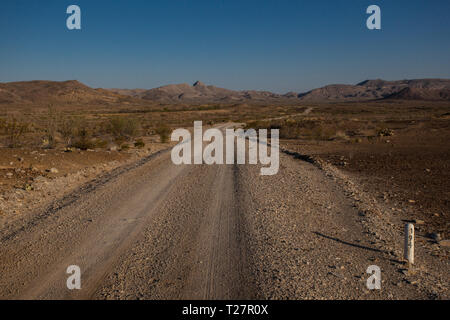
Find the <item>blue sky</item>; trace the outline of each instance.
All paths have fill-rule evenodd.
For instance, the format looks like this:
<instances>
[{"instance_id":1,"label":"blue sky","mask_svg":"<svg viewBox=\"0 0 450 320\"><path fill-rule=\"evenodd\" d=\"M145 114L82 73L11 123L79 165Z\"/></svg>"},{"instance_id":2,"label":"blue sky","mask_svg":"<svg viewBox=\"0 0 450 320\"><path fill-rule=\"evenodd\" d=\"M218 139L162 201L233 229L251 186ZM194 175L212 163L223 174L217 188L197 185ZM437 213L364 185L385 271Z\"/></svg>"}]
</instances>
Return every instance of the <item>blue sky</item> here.
<instances>
[{"instance_id":1,"label":"blue sky","mask_svg":"<svg viewBox=\"0 0 450 320\"><path fill-rule=\"evenodd\" d=\"M370 78L398 79L432 77L450 78L450 0L336 0L332 1L274 0L79 0L56 0L48 1L0 0L0 82L38 79L55 80L76 79L93 87L150 88L172 83L192 83L196 80L226 88L268 90L276 92L303 91L331 83L354 83ZM366 8L372 4L380 5L382 14L382 31L371 31L366 28ZM82 17L82 30L70 31L66 28L66 8L72 4L80 5Z\"/></svg>"}]
</instances>

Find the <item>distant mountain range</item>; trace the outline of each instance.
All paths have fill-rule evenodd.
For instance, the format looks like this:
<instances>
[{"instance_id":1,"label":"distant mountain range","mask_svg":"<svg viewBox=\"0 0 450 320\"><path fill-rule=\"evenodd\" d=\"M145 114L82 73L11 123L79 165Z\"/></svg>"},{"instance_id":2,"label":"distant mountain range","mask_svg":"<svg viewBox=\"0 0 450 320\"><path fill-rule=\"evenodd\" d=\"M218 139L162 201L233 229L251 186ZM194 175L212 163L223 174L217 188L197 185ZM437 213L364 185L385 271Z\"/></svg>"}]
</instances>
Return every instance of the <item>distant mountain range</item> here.
<instances>
[{"instance_id":1,"label":"distant mountain range","mask_svg":"<svg viewBox=\"0 0 450 320\"><path fill-rule=\"evenodd\" d=\"M343 84L330 85L303 93L290 92L282 95L264 91L234 91L203 84L204 83L198 81L191 86L187 84L170 85L148 90L133 90L111 89L111 91L120 94L166 103L189 102L203 103L212 102L257 101L312 101L316 102L333 101L360 101L386 99L427 100L450 100L450 79L424 79L393 81L379 80L367 80L355 85L341 85Z\"/></svg>"},{"instance_id":2,"label":"distant mountain range","mask_svg":"<svg viewBox=\"0 0 450 320\"><path fill-rule=\"evenodd\" d=\"M75 80L59 82L49 81L35 81L0 83L0 104L26 104L56 102L65 103L101 103L105 104L121 102L152 102L164 104L175 104L179 103L190 104L225 103L293 103L301 101L313 102L354 101L362 101L386 99L419 100L450 101L450 79L418 79L414 80L389 81L379 80L367 80L355 85L346 85L340 84L330 85L299 94L294 92L283 94L277 94L266 91L236 91L220 88L197 81L193 85L185 84L174 84L152 89L93 89Z\"/></svg>"}]
</instances>

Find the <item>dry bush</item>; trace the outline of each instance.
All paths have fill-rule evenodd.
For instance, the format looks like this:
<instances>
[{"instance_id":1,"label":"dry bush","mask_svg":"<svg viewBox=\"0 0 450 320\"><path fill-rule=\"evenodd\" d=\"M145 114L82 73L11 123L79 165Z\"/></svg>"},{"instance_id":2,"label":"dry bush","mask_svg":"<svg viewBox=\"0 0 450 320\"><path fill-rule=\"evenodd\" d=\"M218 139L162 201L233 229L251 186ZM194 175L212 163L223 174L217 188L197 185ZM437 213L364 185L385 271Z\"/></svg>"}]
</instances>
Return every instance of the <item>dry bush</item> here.
<instances>
[{"instance_id":1,"label":"dry bush","mask_svg":"<svg viewBox=\"0 0 450 320\"><path fill-rule=\"evenodd\" d=\"M387 128L383 128L378 130L377 135L379 137L386 137L393 136L394 134L394 130Z\"/></svg>"},{"instance_id":2,"label":"dry bush","mask_svg":"<svg viewBox=\"0 0 450 320\"><path fill-rule=\"evenodd\" d=\"M161 143L165 143L168 142L169 138L169 136L172 132L172 129L165 125L160 125L155 129L156 135L157 133L160 137L160 139Z\"/></svg>"},{"instance_id":3,"label":"dry bush","mask_svg":"<svg viewBox=\"0 0 450 320\"><path fill-rule=\"evenodd\" d=\"M137 136L140 126L139 121L134 118L119 117L115 117L110 119L109 126L109 133L112 134L116 142L120 143L128 140Z\"/></svg>"},{"instance_id":4,"label":"dry bush","mask_svg":"<svg viewBox=\"0 0 450 320\"><path fill-rule=\"evenodd\" d=\"M96 131L97 133L98 127L96 126L89 126L88 122L83 118L67 118L62 121L58 132L59 132L64 140L66 147L74 147L83 150L98 148L106 148L108 144L108 141L97 136Z\"/></svg>"},{"instance_id":5,"label":"dry bush","mask_svg":"<svg viewBox=\"0 0 450 320\"><path fill-rule=\"evenodd\" d=\"M298 123L286 123L280 127L280 138L283 139L296 139L300 138L301 134L301 128Z\"/></svg>"},{"instance_id":6,"label":"dry bush","mask_svg":"<svg viewBox=\"0 0 450 320\"><path fill-rule=\"evenodd\" d=\"M56 143L56 135L58 131L58 125L60 116L57 112L53 105L49 105L48 110L48 112L45 123L45 137L44 139L45 143L45 147L50 148L54 148Z\"/></svg>"},{"instance_id":7,"label":"dry bush","mask_svg":"<svg viewBox=\"0 0 450 320\"><path fill-rule=\"evenodd\" d=\"M24 134L28 132L30 127L28 123L18 121L15 117L10 119L1 119L0 124L0 129L2 134L6 136L6 143L8 147L12 148L20 146L22 137L23 139Z\"/></svg>"},{"instance_id":8,"label":"dry bush","mask_svg":"<svg viewBox=\"0 0 450 320\"><path fill-rule=\"evenodd\" d=\"M141 139L137 139L134 144L135 147L138 148L144 148L145 146L145 144L143 140Z\"/></svg>"},{"instance_id":9,"label":"dry bush","mask_svg":"<svg viewBox=\"0 0 450 320\"><path fill-rule=\"evenodd\" d=\"M289 119L284 122L281 128L280 133L280 137L286 139L298 139L300 138L316 140L331 140L337 136L338 131L334 123L328 123L323 121L307 120L297 120Z\"/></svg>"},{"instance_id":10,"label":"dry bush","mask_svg":"<svg viewBox=\"0 0 450 320\"><path fill-rule=\"evenodd\" d=\"M255 121L251 121L246 125L245 130L249 129L253 129L257 130L262 129L267 129L270 138L271 129L276 129L280 130L279 133L279 137L282 139L294 139L299 138L299 128L297 123L291 120L287 121L266 121L259 120Z\"/></svg>"},{"instance_id":11,"label":"dry bush","mask_svg":"<svg viewBox=\"0 0 450 320\"><path fill-rule=\"evenodd\" d=\"M81 120L79 123L79 125L76 130L75 135L74 141L71 146L82 150L92 149L95 148L95 144L92 140L92 136L87 124L87 123Z\"/></svg>"},{"instance_id":12,"label":"dry bush","mask_svg":"<svg viewBox=\"0 0 450 320\"><path fill-rule=\"evenodd\" d=\"M94 139L93 143L95 148L105 149L108 145L108 141L103 139L97 138L95 139Z\"/></svg>"},{"instance_id":13,"label":"dry bush","mask_svg":"<svg viewBox=\"0 0 450 320\"><path fill-rule=\"evenodd\" d=\"M58 131L63 139L66 147L70 147L78 131L80 121L76 121L78 120L73 118L67 118L69 119L64 119L61 121L61 125L59 126Z\"/></svg>"},{"instance_id":14,"label":"dry bush","mask_svg":"<svg viewBox=\"0 0 450 320\"><path fill-rule=\"evenodd\" d=\"M345 132L341 130L337 130L335 134L332 138L334 140L348 140L348 137Z\"/></svg>"},{"instance_id":15,"label":"dry bush","mask_svg":"<svg viewBox=\"0 0 450 320\"><path fill-rule=\"evenodd\" d=\"M125 151L129 149L131 147L127 144L125 143L121 145L120 150L121 151Z\"/></svg>"},{"instance_id":16,"label":"dry bush","mask_svg":"<svg viewBox=\"0 0 450 320\"><path fill-rule=\"evenodd\" d=\"M315 130L315 134L313 137L317 140L328 140L332 139L332 137L336 135L336 130L333 126L324 124L320 125L318 125Z\"/></svg>"}]
</instances>

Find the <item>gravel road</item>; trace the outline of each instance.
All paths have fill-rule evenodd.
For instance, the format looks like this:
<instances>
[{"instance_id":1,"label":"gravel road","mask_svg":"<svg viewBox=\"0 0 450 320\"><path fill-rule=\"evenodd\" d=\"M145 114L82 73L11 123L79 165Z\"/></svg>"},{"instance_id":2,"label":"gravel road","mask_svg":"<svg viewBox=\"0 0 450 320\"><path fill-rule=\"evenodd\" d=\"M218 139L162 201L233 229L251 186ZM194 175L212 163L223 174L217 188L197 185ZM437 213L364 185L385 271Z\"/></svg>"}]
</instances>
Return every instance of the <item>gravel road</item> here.
<instances>
[{"instance_id":1,"label":"gravel road","mask_svg":"<svg viewBox=\"0 0 450 320\"><path fill-rule=\"evenodd\" d=\"M299 299L428 299L432 293L425 288L405 279L398 257L374 244L376 239L363 228L360 214L353 201L337 183L314 165L281 153L279 174L272 176L260 176L260 165L173 165L168 150L142 160L135 165L108 174L68 197L55 201L54 207L16 223L1 231L0 264L0 297L6 299ZM382 290L368 290L366 269L371 265L378 265L382 271ZM67 290L68 265L77 265L82 269L81 290Z\"/></svg>"}]
</instances>

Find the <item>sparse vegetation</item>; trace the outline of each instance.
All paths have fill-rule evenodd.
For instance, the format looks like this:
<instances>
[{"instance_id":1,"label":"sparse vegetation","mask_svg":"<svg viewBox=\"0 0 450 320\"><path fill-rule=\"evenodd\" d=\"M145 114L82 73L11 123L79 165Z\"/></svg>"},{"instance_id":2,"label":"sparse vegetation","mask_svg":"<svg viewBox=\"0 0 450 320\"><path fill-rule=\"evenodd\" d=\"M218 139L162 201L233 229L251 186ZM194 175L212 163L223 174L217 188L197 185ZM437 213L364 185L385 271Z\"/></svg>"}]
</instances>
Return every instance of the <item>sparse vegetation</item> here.
<instances>
[{"instance_id":1,"label":"sparse vegetation","mask_svg":"<svg viewBox=\"0 0 450 320\"><path fill-rule=\"evenodd\" d=\"M380 137L387 137L392 136L394 135L394 131L388 128L382 128L384 129L380 129L377 134Z\"/></svg>"},{"instance_id":2,"label":"sparse vegetation","mask_svg":"<svg viewBox=\"0 0 450 320\"><path fill-rule=\"evenodd\" d=\"M77 130L78 126L78 122L73 118L66 118L68 119L63 119L61 124L58 129L59 134L60 133L66 147L70 147L73 139L75 137Z\"/></svg>"},{"instance_id":3,"label":"sparse vegetation","mask_svg":"<svg viewBox=\"0 0 450 320\"><path fill-rule=\"evenodd\" d=\"M49 105L48 108L48 112L45 125L45 136L43 140L44 147L49 148L54 148L56 143L56 136L58 131L59 115L53 105Z\"/></svg>"},{"instance_id":4,"label":"sparse vegetation","mask_svg":"<svg viewBox=\"0 0 450 320\"><path fill-rule=\"evenodd\" d=\"M98 148L103 149L107 147L108 143L109 142L103 139L97 138L98 139L94 139L93 143L95 148Z\"/></svg>"},{"instance_id":5,"label":"sparse vegetation","mask_svg":"<svg viewBox=\"0 0 450 320\"><path fill-rule=\"evenodd\" d=\"M30 125L24 122L21 122L15 118L4 120L6 119L0 119L0 128L3 134L6 138L6 143L8 147L12 148L16 147L20 145L22 141L21 140L24 134L28 132Z\"/></svg>"},{"instance_id":6,"label":"sparse vegetation","mask_svg":"<svg viewBox=\"0 0 450 320\"><path fill-rule=\"evenodd\" d=\"M113 136L117 144L119 144L129 140L130 139L136 137L138 133L140 125L138 121L134 118L119 116L110 119L109 126L109 131Z\"/></svg>"},{"instance_id":7,"label":"sparse vegetation","mask_svg":"<svg viewBox=\"0 0 450 320\"><path fill-rule=\"evenodd\" d=\"M86 105L80 106L57 104L57 111L46 103L39 106L14 106L4 110L0 119L0 143L2 147L13 147L4 158L3 166L20 166L27 170L23 177L37 175L48 167L48 160L63 160L75 167L80 168L91 163L93 157L105 162L114 159L125 159L135 154L125 151L131 148L144 148L156 141L168 142L173 128L191 128L195 120L202 120L204 125L220 124L224 122L248 123L246 128L265 129L280 129L281 145L286 148L290 146L301 154L313 155L325 159L347 171L354 170L358 175L362 172L373 175L375 167L389 182L392 176L399 176L402 190L419 184L411 184L410 176L416 177L437 195L447 186L448 143L443 141L448 135L448 102L384 102L310 104L303 106L256 105L244 104L215 106L159 105ZM431 208L434 212L447 211L448 204L438 200L431 201L424 197L422 201L427 201L424 207ZM27 179L11 184L20 176L14 172L12 177L7 177L5 171L3 182L7 183L2 188L27 185ZM46 139L53 150L38 150L42 145L42 138ZM439 177L439 183L430 184L429 176ZM80 152L76 149L98 149L95 153ZM301 114L309 107L315 108L305 116ZM407 200L419 196L413 193ZM25 158L25 162L19 162L18 158ZM443 215L440 221L445 224ZM56 162L55 167L61 169Z\"/></svg>"},{"instance_id":8,"label":"sparse vegetation","mask_svg":"<svg viewBox=\"0 0 450 320\"><path fill-rule=\"evenodd\" d=\"M158 134L160 138L161 143L167 143L169 139L169 135L171 134L172 130L172 129L165 125L159 125L155 130L156 134Z\"/></svg>"},{"instance_id":9,"label":"sparse vegetation","mask_svg":"<svg viewBox=\"0 0 450 320\"><path fill-rule=\"evenodd\" d=\"M121 145L120 149L121 151L125 151L129 149L130 148L129 144L124 143L124 144Z\"/></svg>"},{"instance_id":10,"label":"sparse vegetation","mask_svg":"<svg viewBox=\"0 0 450 320\"><path fill-rule=\"evenodd\" d=\"M76 137L74 142L71 146L82 150L92 149L95 148L95 144L92 140L91 135L87 127L88 126L82 125L77 129L76 133Z\"/></svg>"},{"instance_id":11,"label":"sparse vegetation","mask_svg":"<svg viewBox=\"0 0 450 320\"><path fill-rule=\"evenodd\" d=\"M263 129L280 129L280 139L302 139L325 140L329 140L336 136L337 131L334 125L321 122L302 120L286 119L288 120L260 121L250 122L246 128Z\"/></svg>"},{"instance_id":12,"label":"sparse vegetation","mask_svg":"<svg viewBox=\"0 0 450 320\"><path fill-rule=\"evenodd\" d=\"M144 143L143 139L139 138L141 139L137 139L134 144L135 147L137 148L141 148L145 147L145 143Z\"/></svg>"}]
</instances>

